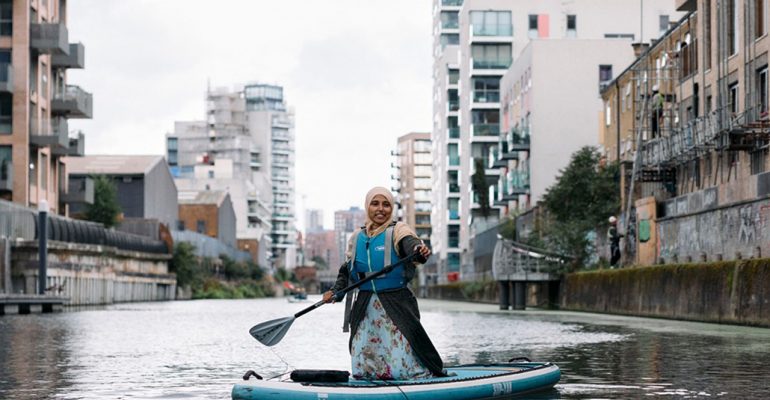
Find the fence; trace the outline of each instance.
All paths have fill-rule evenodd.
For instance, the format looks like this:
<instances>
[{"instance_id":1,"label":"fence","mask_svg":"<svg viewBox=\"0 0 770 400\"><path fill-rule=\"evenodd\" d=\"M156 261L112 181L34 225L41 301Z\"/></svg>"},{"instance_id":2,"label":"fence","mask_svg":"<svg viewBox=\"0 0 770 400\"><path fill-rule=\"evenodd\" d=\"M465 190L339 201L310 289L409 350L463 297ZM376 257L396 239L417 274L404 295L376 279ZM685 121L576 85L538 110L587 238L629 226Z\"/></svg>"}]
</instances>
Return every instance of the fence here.
<instances>
[{"instance_id":1,"label":"fence","mask_svg":"<svg viewBox=\"0 0 770 400\"><path fill-rule=\"evenodd\" d=\"M164 242L150 238L105 228L102 224L72 219L56 215L48 215L47 239L64 242L112 246L124 250L161 254L168 253L168 248ZM38 211L9 202L0 200L0 237L5 237L13 239L32 240L37 239Z\"/></svg>"},{"instance_id":2,"label":"fence","mask_svg":"<svg viewBox=\"0 0 770 400\"><path fill-rule=\"evenodd\" d=\"M219 258L221 254L239 262L245 262L251 260L251 256L248 252L235 249L214 238L192 231L179 231L173 230L171 233L175 243L182 242L187 242L194 245L196 255L200 257Z\"/></svg>"}]
</instances>

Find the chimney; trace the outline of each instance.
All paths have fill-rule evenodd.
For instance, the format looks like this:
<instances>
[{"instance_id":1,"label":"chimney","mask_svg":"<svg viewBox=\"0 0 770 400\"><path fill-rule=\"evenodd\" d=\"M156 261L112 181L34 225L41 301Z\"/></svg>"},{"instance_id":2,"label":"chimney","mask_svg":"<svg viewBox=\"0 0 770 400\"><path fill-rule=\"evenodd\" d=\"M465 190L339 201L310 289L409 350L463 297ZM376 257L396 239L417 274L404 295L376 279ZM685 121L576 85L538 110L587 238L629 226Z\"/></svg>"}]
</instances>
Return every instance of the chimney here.
<instances>
[{"instance_id":1,"label":"chimney","mask_svg":"<svg viewBox=\"0 0 770 400\"><path fill-rule=\"evenodd\" d=\"M639 58L650 46L650 44L641 42L636 42L638 43L632 43L632 46L634 50L634 54L635 58Z\"/></svg>"}]
</instances>

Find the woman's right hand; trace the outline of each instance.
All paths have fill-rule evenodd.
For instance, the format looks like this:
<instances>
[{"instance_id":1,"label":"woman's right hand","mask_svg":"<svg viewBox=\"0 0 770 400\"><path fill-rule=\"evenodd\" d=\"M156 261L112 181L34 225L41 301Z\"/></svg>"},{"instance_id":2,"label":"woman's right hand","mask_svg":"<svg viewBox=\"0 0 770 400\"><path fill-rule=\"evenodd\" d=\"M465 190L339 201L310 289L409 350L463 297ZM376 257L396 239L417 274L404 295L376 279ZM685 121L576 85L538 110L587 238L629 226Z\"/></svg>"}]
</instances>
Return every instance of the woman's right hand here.
<instances>
[{"instance_id":1,"label":"woman's right hand","mask_svg":"<svg viewBox=\"0 0 770 400\"><path fill-rule=\"evenodd\" d=\"M334 294L332 291L328 291L323 294L323 301L326 303L332 303L335 301Z\"/></svg>"}]
</instances>

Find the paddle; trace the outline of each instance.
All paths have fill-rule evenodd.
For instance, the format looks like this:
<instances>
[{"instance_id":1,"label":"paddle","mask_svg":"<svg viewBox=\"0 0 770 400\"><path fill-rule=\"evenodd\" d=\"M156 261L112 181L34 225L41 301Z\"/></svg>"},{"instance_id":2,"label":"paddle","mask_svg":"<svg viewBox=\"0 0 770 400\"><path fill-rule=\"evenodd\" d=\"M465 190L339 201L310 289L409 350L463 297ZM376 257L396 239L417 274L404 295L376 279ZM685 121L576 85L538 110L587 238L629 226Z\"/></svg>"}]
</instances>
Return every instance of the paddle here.
<instances>
[{"instance_id":1,"label":"paddle","mask_svg":"<svg viewBox=\"0 0 770 400\"><path fill-rule=\"evenodd\" d=\"M327 304L322 300L298 312L292 316L268 321L253 326L249 331L254 338L266 346L272 346L280 342L291 326L295 319L325 304ZM416 251L414 254L390 265L386 266L381 270L374 273L361 280L338 291L333 294L333 298L342 293L346 293L358 287L391 271L398 265L412 260L420 254Z\"/></svg>"}]
</instances>

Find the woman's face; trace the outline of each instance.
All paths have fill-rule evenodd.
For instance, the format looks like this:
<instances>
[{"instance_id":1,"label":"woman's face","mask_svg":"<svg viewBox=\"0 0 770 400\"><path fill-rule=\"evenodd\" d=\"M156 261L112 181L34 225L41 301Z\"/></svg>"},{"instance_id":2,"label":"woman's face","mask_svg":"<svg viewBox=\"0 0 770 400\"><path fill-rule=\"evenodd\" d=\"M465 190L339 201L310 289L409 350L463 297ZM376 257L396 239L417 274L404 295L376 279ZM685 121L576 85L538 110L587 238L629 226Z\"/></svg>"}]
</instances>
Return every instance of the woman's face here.
<instances>
[{"instance_id":1,"label":"woman's face","mask_svg":"<svg viewBox=\"0 0 770 400\"><path fill-rule=\"evenodd\" d=\"M373 197L368 206L368 215L370 220L372 220L375 224L380 225L385 224L389 219L392 212L392 204L382 195L377 195Z\"/></svg>"}]
</instances>

